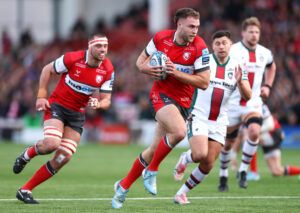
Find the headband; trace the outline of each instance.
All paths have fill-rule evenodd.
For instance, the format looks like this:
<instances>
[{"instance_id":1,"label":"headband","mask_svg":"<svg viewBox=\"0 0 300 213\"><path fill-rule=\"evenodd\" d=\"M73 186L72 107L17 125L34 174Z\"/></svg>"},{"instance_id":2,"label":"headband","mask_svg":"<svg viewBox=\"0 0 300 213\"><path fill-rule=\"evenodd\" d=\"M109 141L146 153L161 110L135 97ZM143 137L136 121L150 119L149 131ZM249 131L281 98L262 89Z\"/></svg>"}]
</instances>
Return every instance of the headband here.
<instances>
[{"instance_id":1,"label":"headband","mask_svg":"<svg viewBox=\"0 0 300 213\"><path fill-rule=\"evenodd\" d=\"M108 44L108 39L105 37L101 37L99 38L100 37L96 38L88 42L89 47L93 46L97 44Z\"/></svg>"}]
</instances>

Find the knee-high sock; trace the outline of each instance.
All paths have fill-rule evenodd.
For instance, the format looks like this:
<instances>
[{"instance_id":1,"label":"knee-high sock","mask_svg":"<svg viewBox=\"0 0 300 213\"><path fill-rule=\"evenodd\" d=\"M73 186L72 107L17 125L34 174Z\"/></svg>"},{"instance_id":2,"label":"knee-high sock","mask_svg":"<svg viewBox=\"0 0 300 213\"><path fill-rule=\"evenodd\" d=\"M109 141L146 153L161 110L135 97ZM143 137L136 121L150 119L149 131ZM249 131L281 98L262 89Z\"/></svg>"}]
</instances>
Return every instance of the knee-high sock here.
<instances>
[{"instance_id":1,"label":"knee-high sock","mask_svg":"<svg viewBox=\"0 0 300 213\"><path fill-rule=\"evenodd\" d=\"M39 154L38 151L36 143L35 145L34 145L30 147L25 151L24 156L26 160L29 160L33 158Z\"/></svg>"},{"instance_id":2,"label":"knee-high sock","mask_svg":"<svg viewBox=\"0 0 300 213\"><path fill-rule=\"evenodd\" d=\"M186 181L181 187L178 191L177 194L187 193L203 181L204 179L208 174L209 173L203 173L205 172L201 171L200 166L199 166L194 169L189 177Z\"/></svg>"},{"instance_id":3,"label":"knee-high sock","mask_svg":"<svg viewBox=\"0 0 300 213\"><path fill-rule=\"evenodd\" d=\"M221 151L219 159L220 159L220 170L219 175L220 177L225 176L223 177L228 177L228 168L230 161L231 157L230 155L230 151L231 150L227 151L223 149L221 150L223 151Z\"/></svg>"},{"instance_id":4,"label":"knee-high sock","mask_svg":"<svg viewBox=\"0 0 300 213\"><path fill-rule=\"evenodd\" d=\"M128 173L126 177L121 180L120 184L125 190L129 189L132 184L141 176L142 172L147 165L146 161L143 159L141 153L140 155L134 162L131 169Z\"/></svg>"},{"instance_id":5,"label":"knee-high sock","mask_svg":"<svg viewBox=\"0 0 300 213\"><path fill-rule=\"evenodd\" d=\"M287 165L284 167L284 175L288 175L290 176L295 175L299 175L300 173L300 167L293 166Z\"/></svg>"},{"instance_id":6,"label":"knee-high sock","mask_svg":"<svg viewBox=\"0 0 300 213\"><path fill-rule=\"evenodd\" d=\"M47 163L40 167L40 168L32 177L26 184L21 187L21 189L28 190L32 191L34 188L40 184L53 176L56 172L52 167L48 161Z\"/></svg>"},{"instance_id":7,"label":"knee-high sock","mask_svg":"<svg viewBox=\"0 0 300 213\"><path fill-rule=\"evenodd\" d=\"M169 154L173 147L171 147L166 136L160 141L160 142L157 147L155 151L152 159L147 169L147 170L152 171L158 171L158 168L160 164L167 155Z\"/></svg>"},{"instance_id":8,"label":"knee-high sock","mask_svg":"<svg viewBox=\"0 0 300 213\"><path fill-rule=\"evenodd\" d=\"M258 172L257 165L257 153L255 153L252 158L251 162L250 163L250 171L254 173L257 173Z\"/></svg>"},{"instance_id":9,"label":"knee-high sock","mask_svg":"<svg viewBox=\"0 0 300 213\"><path fill-rule=\"evenodd\" d=\"M254 154L256 153L258 145L258 141L256 142L252 141L248 139L244 142L243 147L242 161L239 170L239 172L243 171L247 171L250 163Z\"/></svg>"}]
</instances>

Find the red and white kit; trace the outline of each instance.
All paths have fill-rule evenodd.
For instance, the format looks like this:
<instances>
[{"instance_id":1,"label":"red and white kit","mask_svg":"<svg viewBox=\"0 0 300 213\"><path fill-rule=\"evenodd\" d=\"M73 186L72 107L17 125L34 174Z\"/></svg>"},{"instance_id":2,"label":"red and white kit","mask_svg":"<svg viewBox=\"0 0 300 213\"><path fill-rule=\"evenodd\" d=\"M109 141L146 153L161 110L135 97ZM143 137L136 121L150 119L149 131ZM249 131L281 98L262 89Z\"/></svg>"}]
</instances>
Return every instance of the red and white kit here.
<instances>
[{"instance_id":1,"label":"red and white kit","mask_svg":"<svg viewBox=\"0 0 300 213\"><path fill-rule=\"evenodd\" d=\"M152 55L156 51L160 51L165 53L175 65L177 70L184 72L188 74L194 74L198 72L204 71L209 69L209 52L207 48L205 43L201 37L196 36L193 42L189 43L185 46L181 46L175 43L175 30L165 30L157 33L148 44L146 48L146 55ZM160 81L155 81L150 94L150 98L153 104L156 111L162 106L155 105L155 101L159 99L161 93L176 101L179 105L185 108L189 108L191 103L191 98L194 92L194 87L187 84L181 82L172 76L168 76L166 80Z\"/></svg>"},{"instance_id":2,"label":"red and white kit","mask_svg":"<svg viewBox=\"0 0 300 213\"><path fill-rule=\"evenodd\" d=\"M111 62L107 57L102 62L98 67L90 67L87 63L87 51L78 51L76 52L69 52L54 61L54 68L57 73L62 75L62 76L56 88L52 94L49 99L49 103L57 103L68 109L76 111L83 112L88 102L89 98L96 90L100 90L102 92L111 92L113 84L114 78L114 68Z\"/></svg>"}]
</instances>

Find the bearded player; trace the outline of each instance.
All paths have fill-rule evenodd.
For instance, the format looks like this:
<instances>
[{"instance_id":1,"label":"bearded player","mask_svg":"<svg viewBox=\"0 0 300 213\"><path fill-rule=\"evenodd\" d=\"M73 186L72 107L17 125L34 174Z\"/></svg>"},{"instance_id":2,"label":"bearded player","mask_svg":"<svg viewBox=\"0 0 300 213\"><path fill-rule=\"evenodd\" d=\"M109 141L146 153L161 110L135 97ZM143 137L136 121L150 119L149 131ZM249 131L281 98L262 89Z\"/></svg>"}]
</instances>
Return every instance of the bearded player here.
<instances>
[{"instance_id":1,"label":"bearded player","mask_svg":"<svg viewBox=\"0 0 300 213\"><path fill-rule=\"evenodd\" d=\"M88 106L94 109L108 109L111 103L111 95L114 77L114 68L110 60L106 56L108 49L108 40L106 36L102 35L94 35L89 40L87 50L66 53L44 67L41 73L36 103L36 109L39 111L44 111L44 138L25 150L16 160L13 167L13 171L17 174L21 172L29 161L38 155L46 155L54 152L53 158L48 161L38 169L31 179L18 189L16 196L18 200L22 201L27 204L37 204L38 202L32 197L32 190L38 185L52 177L66 164L67 164L75 152L80 141L83 126L85 119L84 112L84 108ZM60 80L53 93L48 97L47 87L51 76L56 74L61 76ZM99 90L99 98L92 97L93 94Z\"/></svg>"}]
</instances>

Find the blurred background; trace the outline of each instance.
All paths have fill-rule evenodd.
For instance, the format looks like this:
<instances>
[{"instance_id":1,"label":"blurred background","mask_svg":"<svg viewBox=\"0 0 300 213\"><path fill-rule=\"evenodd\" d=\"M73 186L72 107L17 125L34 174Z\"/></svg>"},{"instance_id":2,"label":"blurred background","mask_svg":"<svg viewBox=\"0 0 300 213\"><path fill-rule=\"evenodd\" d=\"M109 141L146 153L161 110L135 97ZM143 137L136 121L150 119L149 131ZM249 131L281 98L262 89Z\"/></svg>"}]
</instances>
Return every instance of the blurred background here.
<instances>
[{"instance_id":1,"label":"blurred background","mask_svg":"<svg viewBox=\"0 0 300 213\"><path fill-rule=\"evenodd\" d=\"M209 46L212 33L219 29L228 29L232 32L234 43L240 39L241 23L243 19L252 16L257 16L262 24L261 44L272 50L277 67L277 73L271 96L267 101L272 112L283 125L286 136L284 147L300 147L300 83L300 74L299 70L300 60L300 0L228 0L224 1L210 0L39 0L0 0L0 99L0 141L10 141L32 143L43 137L42 126L42 113L35 112L35 102L40 72L45 65L68 51L83 49L87 49L87 37L94 33L105 33L109 39L109 56L115 67L116 76L113 94L113 103L111 108L108 112L95 111L87 109L86 114L87 120L82 140L83 142L128 144L133 143L147 144L151 141L154 129L154 122L149 106L148 94L153 82L146 76L139 73L135 66L136 59L150 39L154 32L164 28L175 28L172 18L176 10L181 7L191 7L201 12L201 24L199 33ZM57 78L50 83L49 91L56 86Z\"/></svg>"}]
</instances>

